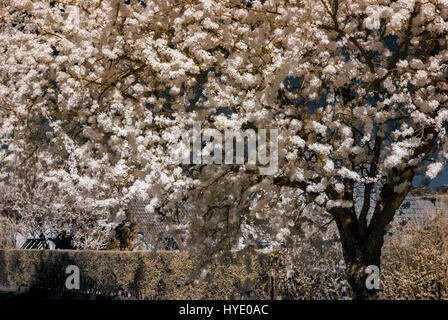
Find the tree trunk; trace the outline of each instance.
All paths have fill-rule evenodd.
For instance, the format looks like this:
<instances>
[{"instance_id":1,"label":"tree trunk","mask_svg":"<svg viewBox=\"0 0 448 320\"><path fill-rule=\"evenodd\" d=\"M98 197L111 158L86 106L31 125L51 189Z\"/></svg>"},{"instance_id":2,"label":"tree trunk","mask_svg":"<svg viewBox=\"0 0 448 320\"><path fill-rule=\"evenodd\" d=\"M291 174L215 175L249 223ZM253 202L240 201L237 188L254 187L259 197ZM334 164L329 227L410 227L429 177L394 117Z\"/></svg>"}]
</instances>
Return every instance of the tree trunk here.
<instances>
[{"instance_id":1,"label":"tree trunk","mask_svg":"<svg viewBox=\"0 0 448 320\"><path fill-rule=\"evenodd\" d=\"M373 238L364 236L359 230L355 212L349 209L340 209L333 210L333 215L337 224L343 251L344 259L347 267L346 272L347 279L354 293L354 299L363 300L377 299L379 289L368 289L366 282L369 275L366 271L367 266L375 266L380 270L381 250L383 243L383 235Z\"/></svg>"},{"instance_id":2,"label":"tree trunk","mask_svg":"<svg viewBox=\"0 0 448 320\"><path fill-rule=\"evenodd\" d=\"M379 289L368 289L367 286L366 281L369 275L366 271L367 267L372 265L376 266L380 269L380 259L379 255L377 256L362 256L358 259L354 261L346 261L347 268L346 272L348 281L352 289L354 294L353 299L358 300L376 300L378 297Z\"/></svg>"}]
</instances>

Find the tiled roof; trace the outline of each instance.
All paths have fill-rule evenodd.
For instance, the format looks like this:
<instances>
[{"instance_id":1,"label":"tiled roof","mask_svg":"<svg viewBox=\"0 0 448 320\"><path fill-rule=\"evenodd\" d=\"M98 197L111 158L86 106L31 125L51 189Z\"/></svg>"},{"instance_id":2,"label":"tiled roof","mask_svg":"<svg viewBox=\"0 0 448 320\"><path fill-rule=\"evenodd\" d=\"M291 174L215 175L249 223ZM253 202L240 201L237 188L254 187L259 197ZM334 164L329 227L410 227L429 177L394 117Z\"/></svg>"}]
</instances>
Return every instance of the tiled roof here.
<instances>
[{"instance_id":1,"label":"tiled roof","mask_svg":"<svg viewBox=\"0 0 448 320\"><path fill-rule=\"evenodd\" d=\"M154 224L154 220L150 213L149 213L144 209L151 201L132 201L129 208L131 214L134 218L136 223L136 229L137 233L145 234L151 230L154 231L156 227Z\"/></svg>"},{"instance_id":2,"label":"tiled roof","mask_svg":"<svg viewBox=\"0 0 448 320\"><path fill-rule=\"evenodd\" d=\"M140 223L150 220L150 215L146 212L145 207L151 202L147 201L133 201L130 205L130 209L134 216L137 224Z\"/></svg>"},{"instance_id":3,"label":"tiled roof","mask_svg":"<svg viewBox=\"0 0 448 320\"><path fill-rule=\"evenodd\" d=\"M436 214L437 210L441 210L448 211L448 202L442 199L443 197L430 195L426 196L422 196L416 197L412 195L408 195L403 202L399 209L398 216L405 217L415 217L420 216L426 214Z\"/></svg>"}]
</instances>

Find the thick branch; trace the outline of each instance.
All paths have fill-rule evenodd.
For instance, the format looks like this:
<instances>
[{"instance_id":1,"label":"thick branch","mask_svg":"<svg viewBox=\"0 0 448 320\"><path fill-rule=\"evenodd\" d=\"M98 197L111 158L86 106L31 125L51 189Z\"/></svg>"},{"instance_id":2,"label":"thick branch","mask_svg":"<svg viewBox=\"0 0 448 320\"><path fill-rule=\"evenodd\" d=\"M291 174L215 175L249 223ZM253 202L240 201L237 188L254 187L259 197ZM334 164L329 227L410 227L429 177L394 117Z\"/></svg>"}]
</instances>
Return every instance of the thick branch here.
<instances>
[{"instance_id":1,"label":"thick branch","mask_svg":"<svg viewBox=\"0 0 448 320\"><path fill-rule=\"evenodd\" d=\"M360 235L365 238L367 231L367 217L370 207L371 200L371 196L374 185L374 183L369 183L365 185L364 193L363 206L360 213L359 220L359 224L358 226ZM381 149L382 139L377 135L376 140L375 138L374 155L372 161L370 164L369 177L372 178L376 175L378 164Z\"/></svg>"},{"instance_id":2,"label":"thick branch","mask_svg":"<svg viewBox=\"0 0 448 320\"><path fill-rule=\"evenodd\" d=\"M405 168L395 176L399 176L398 183L397 181L392 174L383 187L371 221L368 227L368 249L371 251L375 251L376 247L382 244L382 240L385 228L392 221L397 209L398 209L407 195L412 185L412 181L415 175L416 166L410 166ZM434 147L438 138L436 131L432 128L428 130L427 134L433 136L426 144L422 145L415 150L413 157L416 158L429 154ZM409 185L400 192L395 191L395 187L403 183L407 183Z\"/></svg>"}]
</instances>

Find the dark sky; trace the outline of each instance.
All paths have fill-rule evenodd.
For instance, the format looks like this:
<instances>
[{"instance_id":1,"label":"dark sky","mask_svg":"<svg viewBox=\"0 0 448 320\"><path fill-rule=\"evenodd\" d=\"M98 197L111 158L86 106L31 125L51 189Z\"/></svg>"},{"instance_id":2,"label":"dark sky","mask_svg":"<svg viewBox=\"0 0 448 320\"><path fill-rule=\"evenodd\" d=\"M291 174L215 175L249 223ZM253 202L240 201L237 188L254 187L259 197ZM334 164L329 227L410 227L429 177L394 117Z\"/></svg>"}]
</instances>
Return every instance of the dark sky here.
<instances>
[{"instance_id":1,"label":"dark sky","mask_svg":"<svg viewBox=\"0 0 448 320\"><path fill-rule=\"evenodd\" d=\"M441 185L448 185L448 165L443 172L432 181L431 181L429 185L433 188L434 188ZM424 176L417 176L414 181L414 185L419 185L424 178Z\"/></svg>"}]
</instances>

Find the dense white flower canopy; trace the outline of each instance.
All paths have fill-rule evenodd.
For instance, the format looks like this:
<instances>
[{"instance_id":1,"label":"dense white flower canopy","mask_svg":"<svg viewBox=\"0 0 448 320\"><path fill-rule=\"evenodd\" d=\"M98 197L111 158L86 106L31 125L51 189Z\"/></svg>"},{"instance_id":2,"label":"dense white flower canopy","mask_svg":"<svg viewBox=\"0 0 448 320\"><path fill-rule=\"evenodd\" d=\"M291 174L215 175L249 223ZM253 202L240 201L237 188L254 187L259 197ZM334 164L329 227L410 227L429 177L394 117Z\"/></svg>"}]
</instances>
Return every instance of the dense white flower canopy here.
<instances>
[{"instance_id":1,"label":"dense white flower canopy","mask_svg":"<svg viewBox=\"0 0 448 320\"><path fill-rule=\"evenodd\" d=\"M109 212L120 215L128 202L133 198L151 199L148 212L163 207L165 213L177 217L189 213L201 220L200 225L224 228L221 223L249 224L265 217L259 213L268 210L276 217L289 216L284 222L265 218L279 230L287 228L307 199L327 211L354 207L355 187L362 186L365 206L357 214L364 217L376 209L369 203L375 186L386 186L400 195L408 192L413 176L422 170L432 179L442 170L448 157L448 93L447 62L448 0L442 0L347 0L333 1L325 0L175 1L63 0L59 1L5 0L0 6L0 138L3 146L0 152L0 184L17 197L45 203L71 221L87 215L95 222L88 230L111 229ZM274 176L261 177L252 165L175 165L170 160L170 151L177 146L182 130L191 130L194 121L200 121L204 129L279 129L279 169ZM212 218L205 222L208 213L216 211ZM286 190L281 187L298 188L303 191ZM92 247L101 246L98 239Z\"/></svg>"}]
</instances>

